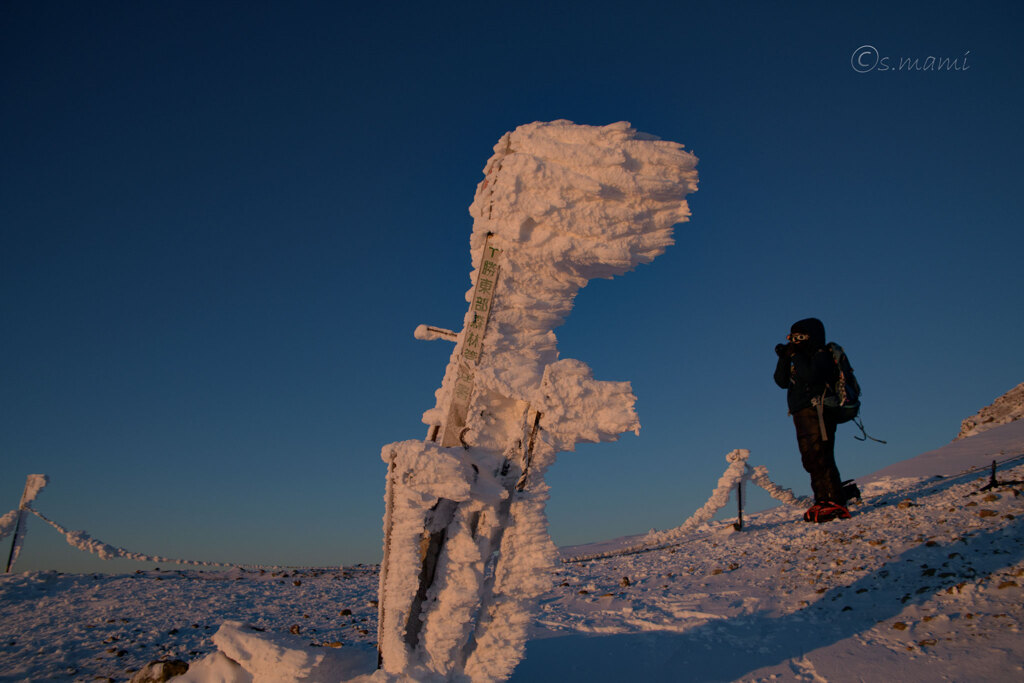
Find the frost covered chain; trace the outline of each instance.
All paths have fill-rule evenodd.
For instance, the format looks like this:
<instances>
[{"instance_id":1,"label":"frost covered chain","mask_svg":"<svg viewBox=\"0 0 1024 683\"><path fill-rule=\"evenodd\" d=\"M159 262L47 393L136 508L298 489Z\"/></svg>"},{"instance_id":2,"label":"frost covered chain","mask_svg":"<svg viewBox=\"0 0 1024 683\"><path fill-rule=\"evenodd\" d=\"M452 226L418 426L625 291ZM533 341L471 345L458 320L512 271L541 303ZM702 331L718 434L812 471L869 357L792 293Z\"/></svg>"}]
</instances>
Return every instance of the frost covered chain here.
<instances>
[{"instance_id":1,"label":"frost covered chain","mask_svg":"<svg viewBox=\"0 0 1024 683\"><path fill-rule=\"evenodd\" d=\"M579 289L592 279L618 276L654 259L672 243L673 226L689 218L686 195L697 188L696 158L679 145L637 132L624 122L598 128L557 121L524 125L503 136L495 146L469 211L475 220L469 243L472 266L466 298L469 307L432 409L424 414L429 439L388 444L381 451L389 470L386 495L384 559L380 585L379 647L384 680L450 678L485 681L506 679L523 655L528 627L539 596L549 587L556 550L547 532L545 474L559 451L573 451L577 443L610 441L639 428L630 383L596 380L585 362L559 358L554 329L565 321ZM441 338L431 327L420 326L416 338Z\"/></svg>"}]
</instances>

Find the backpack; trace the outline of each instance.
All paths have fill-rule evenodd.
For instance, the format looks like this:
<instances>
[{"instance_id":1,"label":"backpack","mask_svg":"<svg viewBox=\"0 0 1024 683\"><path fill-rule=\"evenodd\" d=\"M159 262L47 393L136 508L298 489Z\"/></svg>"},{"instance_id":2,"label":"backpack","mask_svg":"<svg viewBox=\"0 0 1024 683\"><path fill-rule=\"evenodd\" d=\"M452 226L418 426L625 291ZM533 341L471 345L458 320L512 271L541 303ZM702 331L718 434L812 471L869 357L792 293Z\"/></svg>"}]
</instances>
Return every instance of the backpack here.
<instances>
[{"instance_id":1,"label":"backpack","mask_svg":"<svg viewBox=\"0 0 1024 683\"><path fill-rule=\"evenodd\" d=\"M826 394L821 404L838 425L855 419L858 414L860 406L860 399L861 390L858 382L855 377L848 358L840 345L830 341L827 346L832 354L838 370L838 378L835 383L826 389Z\"/></svg>"}]
</instances>

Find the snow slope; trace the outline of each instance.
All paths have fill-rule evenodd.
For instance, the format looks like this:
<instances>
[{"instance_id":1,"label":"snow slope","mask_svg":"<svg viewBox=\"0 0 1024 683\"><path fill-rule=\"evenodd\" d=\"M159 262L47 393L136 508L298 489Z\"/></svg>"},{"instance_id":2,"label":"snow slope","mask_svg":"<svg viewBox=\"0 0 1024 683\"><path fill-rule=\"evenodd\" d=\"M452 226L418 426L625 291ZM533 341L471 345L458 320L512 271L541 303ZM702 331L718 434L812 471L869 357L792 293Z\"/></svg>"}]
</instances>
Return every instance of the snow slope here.
<instances>
[{"instance_id":1,"label":"snow slope","mask_svg":"<svg viewBox=\"0 0 1024 683\"><path fill-rule=\"evenodd\" d=\"M1020 680L1024 669L1024 645L1019 634L1024 615L1021 588L1024 583L1024 499L1019 486L978 493L990 478L986 465L1001 451L1018 454L1024 451L1024 431L1018 423L992 430L990 440L966 440L861 480L865 504L848 520L813 526L802 522L793 508L777 508L753 516L738 533L728 523L710 528L674 548L563 567L559 588L546 598L524 661L512 680L693 680L697 681L766 680L850 681ZM1024 459L999 472L998 478L1024 480ZM927 477L935 464L946 476ZM982 469L959 474L974 465Z\"/></svg>"},{"instance_id":2,"label":"snow slope","mask_svg":"<svg viewBox=\"0 0 1024 683\"><path fill-rule=\"evenodd\" d=\"M786 506L751 515L738 533L728 521L699 528L676 545L649 552L562 565L531 629L525 659L512 675L512 681L676 681L1020 680L1024 675L1024 594L1024 496L1019 485L983 492L992 458L1008 461L998 471L998 480L1024 480L1024 459L1010 460L1024 451L1024 422L1015 422L893 466L861 480L865 503L848 520L813 526L800 521L798 509ZM0 577L0 681L127 679L131 671L161 657L192 661L192 670L181 680L255 680L219 655L197 662L214 648L214 638L265 680L283 681L309 671L313 680L338 680L358 670L371 671L375 662L376 567L278 573L243 572L151 571L125 576L87 576L37 572Z\"/></svg>"}]
</instances>

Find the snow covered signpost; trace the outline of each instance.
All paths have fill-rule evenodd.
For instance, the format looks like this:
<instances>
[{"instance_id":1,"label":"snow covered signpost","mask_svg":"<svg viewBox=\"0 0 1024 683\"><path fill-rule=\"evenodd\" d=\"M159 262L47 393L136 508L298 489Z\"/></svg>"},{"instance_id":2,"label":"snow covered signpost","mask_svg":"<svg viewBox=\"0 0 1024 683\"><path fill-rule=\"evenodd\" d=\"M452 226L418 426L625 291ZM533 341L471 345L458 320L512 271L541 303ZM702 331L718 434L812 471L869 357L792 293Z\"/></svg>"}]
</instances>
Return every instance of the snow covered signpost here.
<instances>
[{"instance_id":1,"label":"snow covered signpost","mask_svg":"<svg viewBox=\"0 0 1024 683\"><path fill-rule=\"evenodd\" d=\"M697 188L696 158L680 145L639 133L623 122L597 128L559 121L524 125L500 138L469 211L475 222L470 240L473 269L462 333L420 325L416 338L452 339L456 343L434 406L423 418L430 427L427 440L398 442L384 447L381 455L388 464L384 547L379 596L379 647L383 677L505 679L522 657L534 602L548 586L555 550L547 532L544 509L548 492L543 476L559 451L573 451L576 443L615 440L622 432L639 430L630 383L596 381L585 362L559 358L553 329L564 322L578 290L592 278L610 278L656 258L672 243L672 227L690 216L685 196Z\"/></svg>"}]
</instances>

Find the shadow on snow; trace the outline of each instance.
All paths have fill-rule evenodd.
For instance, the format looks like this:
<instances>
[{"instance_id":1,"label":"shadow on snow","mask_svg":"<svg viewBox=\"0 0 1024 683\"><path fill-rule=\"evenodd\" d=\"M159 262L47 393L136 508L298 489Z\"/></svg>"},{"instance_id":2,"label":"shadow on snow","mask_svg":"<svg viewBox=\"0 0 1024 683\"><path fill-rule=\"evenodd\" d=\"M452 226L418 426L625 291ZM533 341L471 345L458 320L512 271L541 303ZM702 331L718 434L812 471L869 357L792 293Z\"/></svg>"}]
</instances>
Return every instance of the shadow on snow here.
<instances>
[{"instance_id":1,"label":"shadow on snow","mask_svg":"<svg viewBox=\"0 0 1024 683\"><path fill-rule=\"evenodd\" d=\"M529 641L525 659L514 672L512 681L562 681L566 680L609 681L732 681L765 667L777 665L859 634L899 614L906 606L921 604L938 593L964 581L975 582L1024 559L1024 543L1007 543L1006 536L1021 537L1024 519L1018 518L1005 527L984 533L964 533L958 541L931 546L919 545L890 560L885 566L851 584L831 588L815 603L783 617L753 614L705 624L683 633L649 632L602 636L574 635Z\"/></svg>"}]
</instances>

